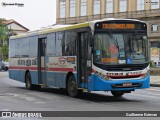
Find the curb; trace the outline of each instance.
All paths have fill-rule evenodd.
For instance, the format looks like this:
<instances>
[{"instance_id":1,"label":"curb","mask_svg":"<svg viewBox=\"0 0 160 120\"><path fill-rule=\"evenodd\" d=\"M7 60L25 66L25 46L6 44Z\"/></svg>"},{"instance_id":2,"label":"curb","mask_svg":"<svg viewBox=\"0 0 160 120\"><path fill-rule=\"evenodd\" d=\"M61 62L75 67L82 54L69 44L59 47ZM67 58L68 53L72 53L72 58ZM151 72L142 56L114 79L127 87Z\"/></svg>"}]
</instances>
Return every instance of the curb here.
<instances>
[{"instance_id":1,"label":"curb","mask_svg":"<svg viewBox=\"0 0 160 120\"><path fill-rule=\"evenodd\" d=\"M155 87L160 87L160 84L150 84L150 86Z\"/></svg>"}]
</instances>

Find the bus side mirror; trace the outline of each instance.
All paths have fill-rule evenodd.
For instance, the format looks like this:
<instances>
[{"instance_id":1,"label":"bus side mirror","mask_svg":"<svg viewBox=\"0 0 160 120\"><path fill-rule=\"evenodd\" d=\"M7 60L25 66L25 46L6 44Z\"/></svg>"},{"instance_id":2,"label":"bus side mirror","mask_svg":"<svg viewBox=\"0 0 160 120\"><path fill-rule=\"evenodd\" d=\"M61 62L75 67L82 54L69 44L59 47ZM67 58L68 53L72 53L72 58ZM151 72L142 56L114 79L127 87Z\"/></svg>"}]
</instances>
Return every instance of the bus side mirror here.
<instances>
[{"instance_id":1,"label":"bus side mirror","mask_svg":"<svg viewBox=\"0 0 160 120\"><path fill-rule=\"evenodd\" d=\"M91 35L89 39L90 41L90 47L93 47L94 45L94 36Z\"/></svg>"}]
</instances>

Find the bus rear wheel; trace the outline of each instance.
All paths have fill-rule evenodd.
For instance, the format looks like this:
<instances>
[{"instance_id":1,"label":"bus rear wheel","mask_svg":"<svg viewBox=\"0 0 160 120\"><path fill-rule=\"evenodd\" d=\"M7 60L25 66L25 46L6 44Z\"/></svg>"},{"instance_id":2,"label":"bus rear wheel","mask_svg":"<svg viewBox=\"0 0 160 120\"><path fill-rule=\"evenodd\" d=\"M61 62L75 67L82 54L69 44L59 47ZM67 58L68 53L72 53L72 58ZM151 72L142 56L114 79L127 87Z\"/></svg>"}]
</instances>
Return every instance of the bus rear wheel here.
<instances>
[{"instance_id":1,"label":"bus rear wheel","mask_svg":"<svg viewBox=\"0 0 160 120\"><path fill-rule=\"evenodd\" d=\"M112 95L115 97L122 97L124 94L124 92L120 91L111 91Z\"/></svg>"},{"instance_id":2,"label":"bus rear wheel","mask_svg":"<svg viewBox=\"0 0 160 120\"><path fill-rule=\"evenodd\" d=\"M30 73L29 71L26 75L26 79L25 77L26 81L26 88L32 90L34 88L32 82Z\"/></svg>"},{"instance_id":3,"label":"bus rear wheel","mask_svg":"<svg viewBox=\"0 0 160 120\"><path fill-rule=\"evenodd\" d=\"M72 75L69 77L67 89L68 93L71 97L77 97L78 95L78 91L76 81L74 76Z\"/></svg>"},{"instance_id":4,"label":"bus rear wheel","mask_svg":"<svg viewBox=\"0 0 160 120\"><path fill-rule=\"evenodd\" d=\"M32 90L41 90L41 86L40 85L36 85L32 84L32 81L31 76L29 71L26 76L26 88Z\"/></svg>"}]
</instances>

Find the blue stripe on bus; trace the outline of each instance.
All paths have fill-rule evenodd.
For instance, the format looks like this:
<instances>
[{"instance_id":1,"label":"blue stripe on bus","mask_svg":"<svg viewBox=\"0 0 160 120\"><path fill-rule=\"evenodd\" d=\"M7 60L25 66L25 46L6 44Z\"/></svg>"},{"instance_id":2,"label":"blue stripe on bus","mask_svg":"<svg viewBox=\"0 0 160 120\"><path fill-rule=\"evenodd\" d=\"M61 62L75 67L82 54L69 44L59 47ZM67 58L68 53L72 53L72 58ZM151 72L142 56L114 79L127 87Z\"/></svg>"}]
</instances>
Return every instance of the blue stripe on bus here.
<instances>
[{"instance_id":1,"label":"blue stripe on bus","mask_svg":"<svg viewBox=\"0 0 160 120\"><path fill-rule=\"evenodd\" d=\"M48 86L63 88L66 88L66 77L67 73L63 72L59 73L61 72L47 72L46 75L48 78L46 82L44 75L45 77L45 73L43 71L42 73L42 83L39 84L46 84ZM10 79L13 79L21 82L25 82L25 71L14 70L10 70L9 73ZM32 84L38 84L38 72L36 71L30 71L31 76L32 80ZM77 74L75 73L74 75L76 79L77 82Z\"/></svg>"},{"instance_id":2,"label":"blue stripe on bus","mask_svg":"<svg viewBox=\"0 0 160 120\"><path fill-rule=\"evenodd\" d=\"M25 71L15 70L9 70L9 75L10 79L13 79L21 82L25 82ZM32 80L33 85L34 84L38 84L38 72L34 71L30 71L31 76Z\"/></svg>"}]
</instances>

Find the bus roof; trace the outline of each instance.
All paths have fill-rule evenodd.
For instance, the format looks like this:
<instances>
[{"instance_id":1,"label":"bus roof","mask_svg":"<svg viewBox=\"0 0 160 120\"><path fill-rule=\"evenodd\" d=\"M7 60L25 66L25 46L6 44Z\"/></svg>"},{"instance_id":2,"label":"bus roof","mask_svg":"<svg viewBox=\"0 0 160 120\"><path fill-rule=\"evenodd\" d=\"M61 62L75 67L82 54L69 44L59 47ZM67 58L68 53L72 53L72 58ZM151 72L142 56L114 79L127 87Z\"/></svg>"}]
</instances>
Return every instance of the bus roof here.
<instances>
[{"instance_id":1,"label":"bus roof","mask_svg":"<svg viewBox=\"0 0 160 120\"><path fill-rule=\"evenodd\" d=\"M68 30L72 29L85 27L89 26L89 23L87 22L78 24L70 25L56 25L45 28L43 28L39 30L26 32L27 33L17 35L15 36L11 36L10 39L22 38L25 37L37 35L43 35L49 33L56 32L64 30Z\"/></svg>"},{"instance_id":2,"label":"bus roof","mask_svg":"<svg viewBox=\"0 0 160 120\"><path fill-rule=\"evenodd\" d=\"M85 27L90 26L91 30L94 31L94 25L98 22L108 21L121 20L129 20L133 21L144 22L136 19L122 19L110 18L106 18L101 20L96 20L88 22L76 24L68 25L56 25L40 29L41 30L32 31L26 32L28 33L20 34L15 36L11 36L10 39L22 38L25 37L37 35L43 35L49 33L56 32L64 30L68 30L72 29Z\"/></svg>"}]
</instances>

